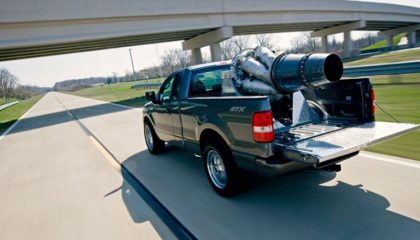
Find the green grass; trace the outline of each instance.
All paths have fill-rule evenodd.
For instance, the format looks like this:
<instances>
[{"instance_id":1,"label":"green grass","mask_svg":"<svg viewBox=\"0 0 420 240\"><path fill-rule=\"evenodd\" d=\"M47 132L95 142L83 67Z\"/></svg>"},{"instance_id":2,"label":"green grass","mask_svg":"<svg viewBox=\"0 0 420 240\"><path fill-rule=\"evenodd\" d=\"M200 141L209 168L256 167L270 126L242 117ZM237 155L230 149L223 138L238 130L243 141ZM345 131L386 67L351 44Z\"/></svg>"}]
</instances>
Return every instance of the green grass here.
<instances>
[{"instance_id":1,"label":"green grass","mask_svg":"<svg viewBox=\"0 0 420 240\"><path fill-rule=\"evenodd\" d=\"M69 94L101 100L133 107L140 107L144 105L147 101L145 98L145 92L154 90L155 91L158 89L144 90L140 90L131 88L131 86L138 84L144 83L147 81L143 80L142 81L138 81L118 83L107 85L91 87L73 92L66 92ZM163 82L164 78L158 78L154 79L149 79L147 83L158 83Z\"/></svg>"},{"instance_id":2,"label":"green grass","mask_svg":"<svg viewBox=\"0 0 420 240\"><path fill-rule=\"evenodd\" d=\"M27 111L37 102L44 96L42 95L38 95L31 98L20 101L19 103L0 111L0 134L1 134L5 131L21 116Z\"/></svg>"},{"instance_id":3,"label":"green grass","mask_svg":"<svg viewBox=\"0 0 420 240\"><path fill-rule=\"evenodd\" d=\"M383 40L376 43L362 49L360 50L366 50L375 49L379 48L386 47L386 40ZM400 42L401 38L405 37L406 35L406 33L402 33L393 37L393 45L397 45Z\"/></svg>"},{"instance_id":4,"label":"green grass","mask_svg":"<svg viewBox=\"0 0 420 240\"><path fill-rule=\"evenodd\" d=\"M360 57L356 59L345 59L344 62L344 66L353 66L366 65L384 63L388 63L405 61L420 60L420 48L416 48L412 49L396 51L395 51L369 56L361 58Z\"/></svg>"},{"instance_id":5,"label":"green grass","mask_svg":"<svg viewBox=\"0 0 420 240\"><path fill-rule=\"evenodd\" d=\"M376 95L376 101L378 105L401 122L417 123L420 124L420 73L397 75L381 76L373 76L369 78L373 82ZM418 160L420 160L420 129L378 145L368 148L367 150L384 154L391 155ZM420 60L420 48L406 50L389 52L354 60L347 60L344 66L353 66L373 64L398 62L403 61ZM376 112L376 120L381 121L393 122L394 120L387 115L377 107Z\"/></svg>"},{"instance_id":6,"label":"green grass","mask_svg":"<svg viewBox=\"0 0 420 240\"><path fill-rule=\"evenodd\" d=\"M377 104L394 117L401 122L415 123L420 124L420 78L417 78L417 84L399 85L374 85ZM419 129L415 131L394 139L367 149L367 150L384 154L391 155L418 160L420 160L420 131ZM376 116L376 120L381 121L393 122L394 120L386 115L386 114L377 107L375 115ZM415 75L420 76L420 73ZM392 78L388 76L385 78Z\"/></svg>"},{"instance_id":7,"label":"green grass","mask_svg":"<svg viewBox=\"0 0 420 240\"><path fill-rule=\"evenodd\" d=\"M5 98L7 99L0 98L0 105L1 105L11 102L18 100L19 99L13 98Z\"/></svg>"}]
</instances>

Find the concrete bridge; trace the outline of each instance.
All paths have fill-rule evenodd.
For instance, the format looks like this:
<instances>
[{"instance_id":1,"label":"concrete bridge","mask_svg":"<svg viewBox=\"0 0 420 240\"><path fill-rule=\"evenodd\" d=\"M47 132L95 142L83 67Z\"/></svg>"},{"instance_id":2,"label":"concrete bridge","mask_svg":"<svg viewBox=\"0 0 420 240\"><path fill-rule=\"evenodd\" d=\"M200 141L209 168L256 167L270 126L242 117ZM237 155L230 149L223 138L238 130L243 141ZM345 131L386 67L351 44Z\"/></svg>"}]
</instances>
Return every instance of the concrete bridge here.
<instances>
[{"instance_id":1,"label":"concrete bridge","mask_svg":"<svg viewBox=\"0 0 420 240\"><path fill-rule=\"evenodd\" d=\"M415 31L420 29L420 8L386 4L330 0L276 0L218 0L212 1L190 0L180 0L176 1L162 0L147 1L141 0L71 0L28 0L24 1L2 0L0 4L0 61L86 51L180 40L184 40L183 45L184 50L192 50L193 63L201 63L201 47L210 46L213 61L219 60L221 56L220 42L235 35L303 31L312 31L310 36L322 38L322 51L327 52L327 35L344 33L344 47L345 55L352 54L351 30L376 30L386 37L388 45L392 45L392 35L407 31L410 45L416 42Z\"/></svg>"}]
</instances>

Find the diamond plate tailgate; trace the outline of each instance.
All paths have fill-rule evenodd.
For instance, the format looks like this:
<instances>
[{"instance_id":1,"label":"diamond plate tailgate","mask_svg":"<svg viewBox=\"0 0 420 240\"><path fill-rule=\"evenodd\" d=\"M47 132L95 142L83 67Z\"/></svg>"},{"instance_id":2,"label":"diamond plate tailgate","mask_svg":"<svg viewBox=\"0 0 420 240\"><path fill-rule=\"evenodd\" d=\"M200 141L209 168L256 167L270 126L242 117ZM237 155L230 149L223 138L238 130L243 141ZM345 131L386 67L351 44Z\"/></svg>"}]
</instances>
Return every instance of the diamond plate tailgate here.
<instances>
[{"instance_id":1,"label":"diamond plate tailgate","mask_svg":"<svg viewBox=\"0 0 420 240\"><path fill-rule=\"evenodd\" d=\"M325 134L302 140L289 145L283 145L285 157L290 160L317 164L355 152L370 146L390 139L415 129L420 126L415 124L380 122L371 122L345 128Z\"/></svg>"}]
</instances>

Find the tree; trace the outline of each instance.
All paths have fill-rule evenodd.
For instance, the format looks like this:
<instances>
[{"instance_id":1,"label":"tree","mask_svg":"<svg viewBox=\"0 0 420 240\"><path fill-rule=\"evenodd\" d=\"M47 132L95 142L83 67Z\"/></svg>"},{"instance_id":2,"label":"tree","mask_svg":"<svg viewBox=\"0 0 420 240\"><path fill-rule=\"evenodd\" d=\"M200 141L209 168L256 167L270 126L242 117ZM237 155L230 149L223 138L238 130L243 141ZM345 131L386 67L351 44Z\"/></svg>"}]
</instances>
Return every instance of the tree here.
<instances>
[{"instance_id":1,"label":"tree","mask_svg":"<svg viewBox=\"0 0 420 240\"><path fill-rule=\"evenodd\" d=\"M224 41L221 43L222 53L222 57L224 60L228 60L232 59L240 52L250 47L250 38L247 34L242 36L236 36Z\"/></svg>"},{"instance_id":2,"label":"tree","mask_svg":"<svg viewBox=\"0 0 420 240\"><path fill-rule=\"evenodd\" d=\"M170 49L165 52L165 55L160 59L162 59L161 68L164 74L164 75L168 75L172 72L180 68L184 68L190 66L191 64L191 53L187 51L184 51L180 49Z\"/></svg>"},{"instance_id":3,"label":"tree","mask_svg":"<svg viewBox=\"0 0 420 240\"><path fill-rule=\"evenodd\" d=\"M294 52L305 53L318 52L320 48L320 43L318 39L312 38L308 32L305 32L296 37L292 40L292 46L291 51Z\"/></svg>"},{"instance_id":4,"label":"tree","mask_svg":"<svg viewBox=\"0 0 420 240\"><path fill-rule=\"evenodd\" d=\"M17 83L17 77L8 71L7 69L1 68L0 71L0 92L2 96L3 99L5 100L7 96L11 94Z\"/></svg>"},{"instance_id":5,"label":"tree","mask_svg":"<svg viewBox=\"0 0 420 240\"><path fill-rule=\"evenodd\" d=\"M257 46L265 47L271 50L274 50L274 46L272 42L272 39L269 34L257 34L259 35L255 35L255 39L257 44Z\"/></svg>"}]
</instances>

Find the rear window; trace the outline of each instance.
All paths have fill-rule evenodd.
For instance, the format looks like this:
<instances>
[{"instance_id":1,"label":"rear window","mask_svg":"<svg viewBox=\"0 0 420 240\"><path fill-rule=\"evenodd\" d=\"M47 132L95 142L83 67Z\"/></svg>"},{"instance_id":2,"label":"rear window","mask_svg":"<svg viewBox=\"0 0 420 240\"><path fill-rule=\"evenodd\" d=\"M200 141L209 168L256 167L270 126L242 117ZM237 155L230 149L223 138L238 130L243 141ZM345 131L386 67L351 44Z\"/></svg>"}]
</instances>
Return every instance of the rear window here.
<instances>
[{"instance_id":1,"label":"rear window","mask_svg":"<svg viewBox=\"0 0 420 240\"><path fill-rule=\"evenodd\" d=\"M202 97L221 96L222 92L222 86L223 80L222 76L223 72L228 71L231 66L227 65L225 66L221 66L210 68L201 69L194 72L189 90L189 97Z\"/></svg>"}]
</instances>

